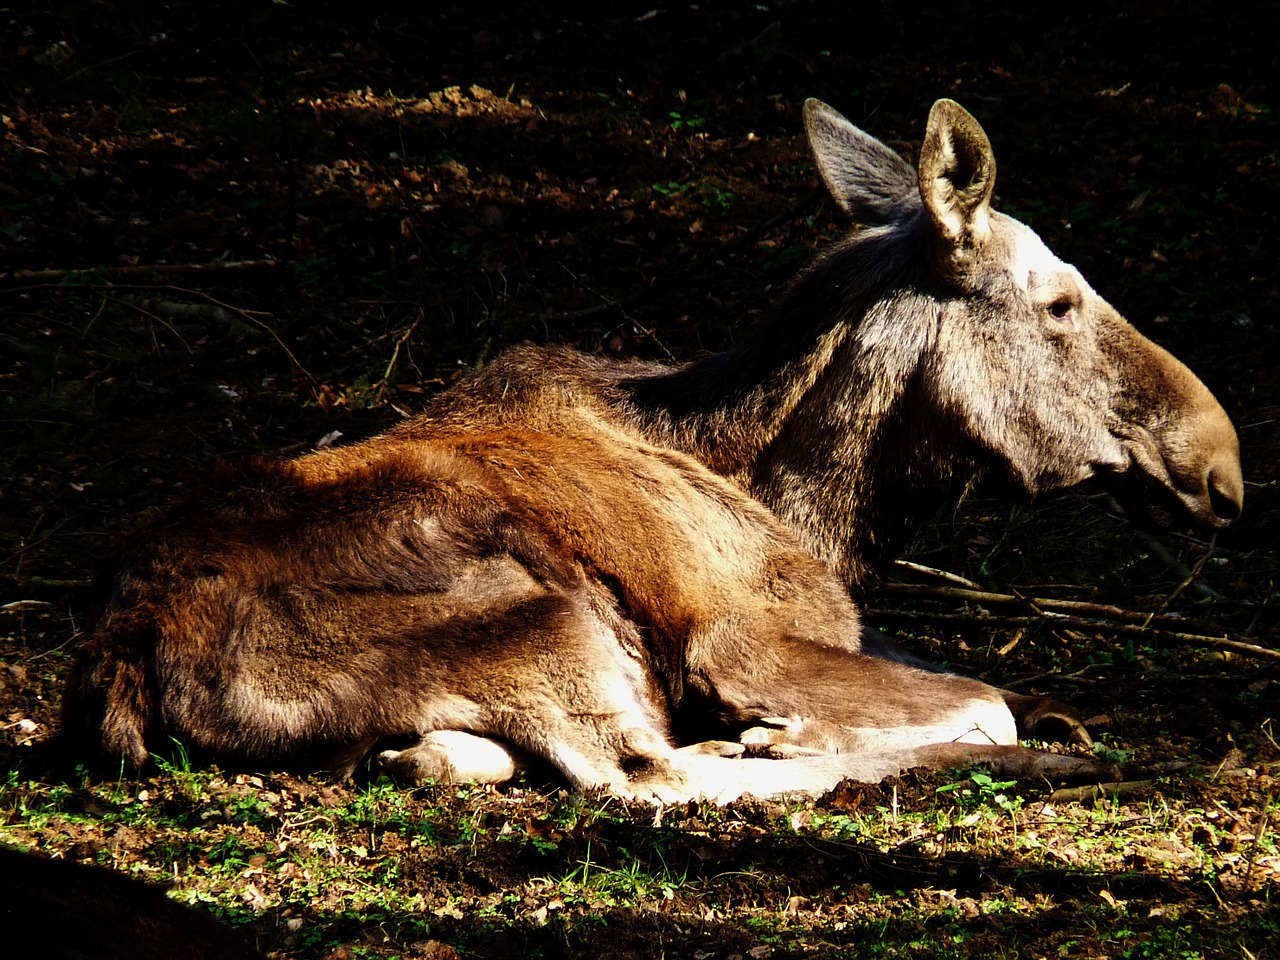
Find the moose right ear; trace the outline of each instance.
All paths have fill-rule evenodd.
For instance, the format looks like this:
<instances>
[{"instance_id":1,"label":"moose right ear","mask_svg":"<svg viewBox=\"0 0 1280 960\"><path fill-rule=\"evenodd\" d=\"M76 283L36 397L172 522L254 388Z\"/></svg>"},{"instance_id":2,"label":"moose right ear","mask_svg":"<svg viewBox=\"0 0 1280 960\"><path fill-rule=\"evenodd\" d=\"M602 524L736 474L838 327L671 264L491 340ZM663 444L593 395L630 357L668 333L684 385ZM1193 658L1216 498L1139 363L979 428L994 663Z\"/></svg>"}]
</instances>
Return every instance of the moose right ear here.
<instances>
[{"instance_id":1,"label":"moose right ear","mask_svg":"<svg viewBox=\"0 0 1280 960\"><path fill-rule=\"evenodd\" d=\"M856 223L867 225L885 224L901 219L919 207L919 198L916 174L910 165L884 144L855 126L836 110L817 99L808 99L804 106L804 120L807 136L821 175L832 198Z\"/></svg>"},{"instance_id":2,"label":"moose right ear","mask_svg":"<svg viewBox=\"0 0 1280 960\"><path fill-rule=\"evenodd\" d=\"M944 241L956 248L971 248L981 243L990 232L990 205L995 183L996 165L990 142L977 120L954 101L943 99L936 102L930 112L920 155L918 169L920 196L936 229Z\"/></svg>"}]
</instances>

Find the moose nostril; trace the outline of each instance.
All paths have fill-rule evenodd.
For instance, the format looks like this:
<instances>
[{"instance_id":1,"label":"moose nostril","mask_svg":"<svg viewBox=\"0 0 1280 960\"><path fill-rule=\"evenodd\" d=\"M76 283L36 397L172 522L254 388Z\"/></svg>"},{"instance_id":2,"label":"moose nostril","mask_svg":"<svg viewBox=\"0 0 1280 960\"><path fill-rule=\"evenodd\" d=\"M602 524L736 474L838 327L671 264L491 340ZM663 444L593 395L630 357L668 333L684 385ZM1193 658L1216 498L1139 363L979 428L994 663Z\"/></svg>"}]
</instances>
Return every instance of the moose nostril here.
<instances>
[{"instance_id":1,"label":"moose nostril","mask_svg":"<svg viewBox=\"0 0 1280 960\"><path fill-rule=\"evenodd\" d=\"M1221 520L1228 523L1232 522L1239 517L1242 509L1242 491L1238 480L1233 472L1214 469L1209 472L1207 483L1209 502L1214 515Z\"/></svg>"}]
</instances>

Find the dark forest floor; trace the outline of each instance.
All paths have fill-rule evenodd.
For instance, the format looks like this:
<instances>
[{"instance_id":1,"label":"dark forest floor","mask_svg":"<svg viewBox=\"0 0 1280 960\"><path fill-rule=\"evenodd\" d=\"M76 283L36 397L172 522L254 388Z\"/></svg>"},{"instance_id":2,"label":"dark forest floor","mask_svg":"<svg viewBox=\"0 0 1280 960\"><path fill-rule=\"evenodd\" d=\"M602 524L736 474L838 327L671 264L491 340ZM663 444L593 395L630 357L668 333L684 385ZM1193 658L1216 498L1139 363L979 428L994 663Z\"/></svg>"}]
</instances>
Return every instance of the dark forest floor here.
<instances>
[{"instance_id":1,"label":"dark forest floor","mask_svg":"<svg viewBox=\"0 0 1280 960\"><path fill-rule=\"evenodd\" d=\"M909 557L997 589L1184 614L1190 631L1277 648L1277 378L1278 52L1266 27L1280 7L1141 2L1061 21L1029 4L1014 14L989 4L616 5L588 19L564 18L552 5L524 4L519 14L420 4L365 18L336 3L92 4L4 13L0 39L0 661L0 726L9 776L0 786L0 842L132 873L235 924L272 956L962 957L1277 957L1276 663L1108 629L983 621L982 612L900 589L872 597L870 619L927 655L987 680L1070 699L1111 718L1104 744L1141 785L1117 799L1083 804L1041 788L935 775L837 791L819 802L653 811L564 795L553 788L400 790L384 782L327 784L264 771L218 771L183 763L104 782L48 764L39 746L56 733L58 686L76 640L101 610L93 576L122 530L226 454L286 453L371 435L411 413L434 391L516 341L567 342L589 350L681 359L734 342L803 262L844 229L820 196L800 131L799 105L817 95L913 159L932 100L953 96L983 121L1000 160L998 206L1031 224L1146 334L1180 355L1217 394L1240 429L1247 485L1245 518L1213 543L1173 533L1153 541L1078 496L1032 507L974 498L921 533Z\"/></svg>"}]
</instances>

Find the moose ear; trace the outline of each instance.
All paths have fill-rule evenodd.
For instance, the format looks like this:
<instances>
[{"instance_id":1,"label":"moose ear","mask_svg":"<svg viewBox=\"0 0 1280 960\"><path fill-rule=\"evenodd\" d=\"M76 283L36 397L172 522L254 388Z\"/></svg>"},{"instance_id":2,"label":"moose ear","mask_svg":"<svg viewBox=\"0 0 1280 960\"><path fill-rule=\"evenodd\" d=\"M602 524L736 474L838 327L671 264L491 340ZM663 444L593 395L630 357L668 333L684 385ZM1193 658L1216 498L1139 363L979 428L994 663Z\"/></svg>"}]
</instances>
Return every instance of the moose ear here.
<instances>
[{"instance_id":1,"label":"moose ear","mask_svg":"<svg viewBox=\"0 0 1280 960\"><path fill-rule=\"evenodd\" d=\"M918 165L919 193L932 221L944 240L953 245L967 247L982 241L990 231L989 216L995 181L996 166L990 142L979 123L956 102L941 98L931 109Z\"/></svg>"},{"instance_id":2,"label":"moose ear","mask_svg":"<svg viewBox=\"0 0 1280 960\"><path fill-rule=\"evenodd\" d=\"M855 126L837 111L819 100L809 99L804 104L804 121L808 139L822 177L832 198L857 223L869 225L888 224L918 208L919 201L916 176L910 165L884 144Z\"/></svg>"}]
</instances>

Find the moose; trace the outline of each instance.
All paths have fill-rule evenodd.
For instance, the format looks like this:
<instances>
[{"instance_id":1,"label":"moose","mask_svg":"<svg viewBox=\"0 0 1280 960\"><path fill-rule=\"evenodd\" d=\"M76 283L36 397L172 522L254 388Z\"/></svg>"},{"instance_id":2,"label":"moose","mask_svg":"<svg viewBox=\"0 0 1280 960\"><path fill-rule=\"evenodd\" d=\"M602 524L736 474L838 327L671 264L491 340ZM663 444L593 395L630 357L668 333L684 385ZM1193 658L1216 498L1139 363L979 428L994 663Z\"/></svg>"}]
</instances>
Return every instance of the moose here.
<instances>
[{"instance_id":1,"label":"moose","mask_svg":"<svg viewBox=\"0 0 1280 960\"><path fill-rule=\"evenodd\" d=\"M1020 732L1088 739L1071 708L914 664L883 644L864 641L854 594L914 523L985 476L1035 497L1092 480L1108 488L1140 523L1224 528L1241 512L1243 488L1235 429L1209 390L1180 362L1141 335L1026 226L991 209L996 167L986 132L958 103L940 99L929 114L917 169L827 105L810 99L803 110L808 140L831 199L858 227L798 276L751 340L681 366L607 358L555 346L514 348L384 435L284 462L261 458L216 469L206 490L142 529L124 555L109 610L78 654L65 694L64 731L111 757L139 764L170 735L216 757L348 774L368 759L409 780L443 777L501 782L527 761L548 764L574 787L656 802L824 792L845 777L873 781L914 766L987 764L1009 776L1104 776L1101 763L1019 746Z\"/></svg>"}]
</instances>

